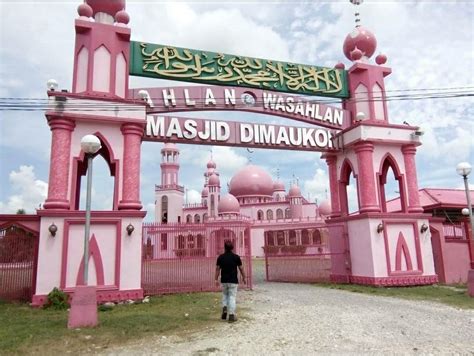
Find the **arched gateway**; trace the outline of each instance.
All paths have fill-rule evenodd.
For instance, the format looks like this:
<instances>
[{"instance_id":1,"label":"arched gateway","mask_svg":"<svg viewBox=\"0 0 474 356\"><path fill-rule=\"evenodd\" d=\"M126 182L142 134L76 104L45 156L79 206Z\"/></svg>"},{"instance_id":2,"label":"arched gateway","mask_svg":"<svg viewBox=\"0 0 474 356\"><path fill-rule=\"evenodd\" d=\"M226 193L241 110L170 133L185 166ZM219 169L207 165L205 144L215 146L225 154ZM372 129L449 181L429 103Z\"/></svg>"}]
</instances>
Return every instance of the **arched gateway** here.
<instances>
[{"instance_id":1,"label":"arched gateway","mask_svg":"<svg viewBox=\"0 0 474 356\"><path fill-rule=\"evenodd\" d=\"M80 177L87 171L87 161L81 151L80 140L86 134L97 134L103 147L98 153L106 160L114 179L113 210L93 212L91 221L90 282L97 285L98 301L142 298L143 294L141 275L142 252L146 258L153 252L150 240L142 238L142 221L145 215L139 196L140 176L140 149L142 140L152 141L302 150L321 152L328 165L332 208L326 221L331 251L338 254L331 264L332 281L377 285L401 285L430 284L436 282L427 218L422 212L419 201L415 159L416 148L420 143L415 127L389 124L386 104L384 78L391 73L384 55L377 56L373 65L369 59L375 51L376 39L368 30L358 27L344 41L344 53L353 63L347 71L342 64L327 68L221 54L131 41L128 15L125 11L125 1L87 1L78 8L79 18L75 21L76 37L72 93L53 90L48 91L50 108L46 114L52 133L51 157L48 196L43 210L37 211L41 218L36 287L33 303L40 306L54 286L72 292L81 279L77 277L82 265L84 212L79 210ZM236 110L276 115L312 124L311 128L176 117L175 111ZM158 203L157 219L161 222L186 222L187 216L174 216L174 194L181 192L176 177L178 155L170 144L165 146L162 165L162 188L170 190ZM176 80L198 82L205 85L165 88L130 89L128 84L129 74ZM209 183L207 211L203 215L189 214L189 219L200 225L204 220L218 222L219 218L232 219L233 210L220 214L215 198L220 187ZM298 230L265 234L269 242L285 236L291 246L296 241L321 243L326 237L307 226ZM401 210L395 213L387 213L384 188L388 169L392 169L400 187ZM251 238L247 224L236 218L240 230L229 231L220 228L213 231L218 245L225 236L242 242L241 248L246 248ZM204 231L197 231L175 237L176 245L189 246L199 254L205 254ZM348 214L347 184L351 175L355 177L359 207L356 214ZM342 109L313 102L307 95L318 95L342 98ZM261 218L283 218L284 210L262 211ZM169 242L160 231L162 249ZM53 237L48 228L53 224L58 228ZM297 214L297 209L292 207L287 214ZM133 233L125 228L131 224L134 228Z\"/></svg>"}]
</instances>

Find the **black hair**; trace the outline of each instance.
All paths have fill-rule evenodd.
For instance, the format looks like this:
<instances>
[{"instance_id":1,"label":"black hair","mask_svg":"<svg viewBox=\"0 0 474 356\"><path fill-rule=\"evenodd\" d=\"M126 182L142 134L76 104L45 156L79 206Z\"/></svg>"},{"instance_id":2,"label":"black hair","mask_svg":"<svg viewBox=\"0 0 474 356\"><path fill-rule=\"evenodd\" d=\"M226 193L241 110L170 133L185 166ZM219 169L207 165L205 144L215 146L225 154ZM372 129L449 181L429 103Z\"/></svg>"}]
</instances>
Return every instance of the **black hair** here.
<instances>
[{"instance_id":1,"label":"black hair","mask_svg":"<svg viewBox=\"0 0 474 356\"><path fill-rule=\"evenodd\" d=\"M228 240L226 240L224 244L225 253L226 252L230 252L232 251L234 247L232 242Z\"/></svg>"}]
</instances>

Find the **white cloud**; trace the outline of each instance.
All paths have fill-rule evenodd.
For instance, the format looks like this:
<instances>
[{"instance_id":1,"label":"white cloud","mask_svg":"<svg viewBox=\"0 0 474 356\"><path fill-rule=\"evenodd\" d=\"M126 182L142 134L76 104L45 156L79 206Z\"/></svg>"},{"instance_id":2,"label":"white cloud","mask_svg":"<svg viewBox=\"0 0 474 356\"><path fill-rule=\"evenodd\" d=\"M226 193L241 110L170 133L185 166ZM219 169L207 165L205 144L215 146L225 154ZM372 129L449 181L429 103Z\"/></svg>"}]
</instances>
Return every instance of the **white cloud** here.
<instances>
[{"instance_id":1,"label":"white cloud","mask_svg":"<svg viewBox=\"0 0 474 356\"><path fill-rule=\"evenodd\" d=\"M303 185L305 193L311 195L311 200L318 199L318 202L329 199L329 179L326 171L320 168L317 168L315 173L312 179L304 181Z\"/></svg>"},{"instance_id":2,"label":"white cloud","mask_svg":"<svg viewBox=\"0 0 474 356\"><path fill-rule=\"evenodd\" d=\"M187 203L189 204L200 203L201 201L201 193L196 190L192 189L188 189L186 193L187 195Z\"/></svg>"},{"instance_id":3,"label":"white cloud","mask_svg":"<svg viewBox=\"0 0 474 356\"><path fill-rule=\"evenodd\" d=\"M46 182L36 179L33 166L24 166L20 166L18 171L12 171L9 175L9 180L11 187L11 192L14 192L8 198L6 202L0 202L0 211L4 213L15 213L19 209L23 209L28 213L34 213L36 208L46 200L48 186Z\"/></svg>"}]
</instances>

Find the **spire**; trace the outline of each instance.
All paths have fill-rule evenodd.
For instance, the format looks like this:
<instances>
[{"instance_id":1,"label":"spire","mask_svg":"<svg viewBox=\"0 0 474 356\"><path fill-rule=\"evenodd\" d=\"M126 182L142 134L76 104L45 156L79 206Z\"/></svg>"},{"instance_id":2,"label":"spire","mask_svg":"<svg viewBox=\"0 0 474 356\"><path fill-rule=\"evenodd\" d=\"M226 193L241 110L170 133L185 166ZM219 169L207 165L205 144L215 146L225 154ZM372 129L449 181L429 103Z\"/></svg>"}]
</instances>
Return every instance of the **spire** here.
<instances>
[{"instance_id":1,"label":"spire","mask_svg":"<svg viewBox=\"0 0 474 356\"><path fill-rule=\"evenodd\" d=\"M361 26L360 21L360 14L358 10L358 6L362 4L363 2L363 0L350 0L351 3L356 6L356 10L354 14L355 16L355 27L358 28Z\"/></svg>"}]
</instances>

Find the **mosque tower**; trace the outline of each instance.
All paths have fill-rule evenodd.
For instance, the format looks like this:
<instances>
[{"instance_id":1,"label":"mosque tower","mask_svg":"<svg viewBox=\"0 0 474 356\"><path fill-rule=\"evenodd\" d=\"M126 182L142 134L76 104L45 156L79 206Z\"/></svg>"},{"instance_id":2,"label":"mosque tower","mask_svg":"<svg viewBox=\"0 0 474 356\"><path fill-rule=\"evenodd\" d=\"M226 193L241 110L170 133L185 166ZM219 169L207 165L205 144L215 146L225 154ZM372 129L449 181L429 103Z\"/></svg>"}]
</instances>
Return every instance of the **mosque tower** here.
<instances>
[{"instance_id":1,"label":"mosque tower","mask_svg":"<svg viewBox=\"0 0 474 356\"><path fill-rule=\"evenodd\" d=\"M162 223L173 222L181 222L183 202L184 192L184 187L179 185L178 185L179 161L179 156L180 152L174 143L165 143L165 144L161 151L162 160L160 165L161 169L161 185L155 185L155 220Z\"/></svg>"},{"instance_id":2,"label":"mosque tower","mask_svg":"<svg viewBox=\"0 0 474 356\"><path fill-rule=\"evenodd\" d=\"M301 218L303 215L303 209L302 205L303 203L303 199L300 188L295 184L290 188L288 196L290 204L290 208L291 218L296 219Z\"/></svg>"},{"instance_id":3,"label":"mosque tower","mask_svg":"<svg viewBox=\"0 0 474 356\"><path fill-rule=\"evenodd\" d=\"M217 217L218 215L218 205L220 198L220 181L218 176L214 173L210 175L208 182L209 197L208 206L208 216L211 217Z\"/></svg>"}]
</instances>

